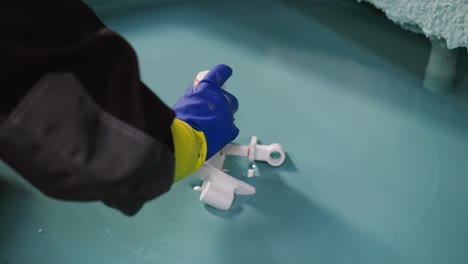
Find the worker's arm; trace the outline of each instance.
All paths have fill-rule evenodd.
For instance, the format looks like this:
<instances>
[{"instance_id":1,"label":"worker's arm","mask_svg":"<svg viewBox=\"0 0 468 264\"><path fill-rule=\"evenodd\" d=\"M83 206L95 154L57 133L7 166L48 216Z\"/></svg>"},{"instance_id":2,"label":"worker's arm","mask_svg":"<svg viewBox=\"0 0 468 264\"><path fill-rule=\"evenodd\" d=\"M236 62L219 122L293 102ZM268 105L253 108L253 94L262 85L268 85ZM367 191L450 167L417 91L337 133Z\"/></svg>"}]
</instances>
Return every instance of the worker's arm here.
<instances>
[{"instance_id":1,"label":"worker's arm","mask_svg":"<svg viewBox=\"0 0 468 264\"><path fill-rule=\"evenodd\" d=\"M0 157L37 188L52 197L69 200L99 200L128 214L134 214L144 202L166 192L172 184L175 164L171 127L175 114L140 81L137 58L134 51L123 38L106 27L84 3L74 0L54 0L28 1L6 1L0 9L0 30L2 37L0 44L0 111L1 115L0 134Z\"/></svg>"},{"instance_id":2,"label":"worker's arm","mask_svg":"<svg viewBox=\"0 0 468 264\"><path fill-rule=\"evenodd\" d=\"M180 178L196 169L204 160L189 163L179 162L176 169L175 155L182 156L203 151L196 148L184 150L184 142L176 139L191 129L195 139L204 142L209 141L200 130L194 130L174 120L175 113L168 107L140 81L137 58L134 51L124 39L106 27L85 4L78 0L6 1L0 9L0 31L3 37L0 46L0 157L32 184L49 196L67 200L91 201L99 200L129 215L136 213L145 202L167 191L173 182L175 171L181 171Z\"/></svg>"}]
</instances>

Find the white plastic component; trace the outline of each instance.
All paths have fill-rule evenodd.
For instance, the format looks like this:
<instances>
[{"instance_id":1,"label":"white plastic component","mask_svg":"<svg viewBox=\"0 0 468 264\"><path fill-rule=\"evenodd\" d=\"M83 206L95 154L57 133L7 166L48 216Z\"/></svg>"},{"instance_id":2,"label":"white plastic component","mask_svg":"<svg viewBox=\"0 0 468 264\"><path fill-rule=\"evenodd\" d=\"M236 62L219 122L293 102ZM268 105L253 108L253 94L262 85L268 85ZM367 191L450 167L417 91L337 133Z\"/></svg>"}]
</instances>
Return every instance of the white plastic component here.
<instances>
[{"instance_id":1,"label":"white plastic component","mask_svg":"<svg viewBox=\"0 0 468 264\"><path fill-rule=\"evenodd\" d=\"M257 190L252 186L242 181L238 180L227 174L210 164L208 160L195 174L198 178L204 181L203 185L200 187L195 187L194 190L201 190L200 201L201 201L213 207L223 210L228 210L232 205L234 198L234 194L245 195L253 195ZM215 156L222 155L220 154L216 154Z\"/></svg>"},{"instance_id":2,"label":"white plastic component","mask_svg":"<svg viewBox=\"0 0 468 264\"><path fill-rule=\"evenodd\" d=\"M252 136L251 141L249 145L249 150L248 155L247 155L250 162L254 162L256 155L256 147L258 142L258 138L256 136Z\"/></svg>"},{"instance_id":3,"label":"white plastic component","mask_svg":"<svg viewBox=\"0 0 468 264\"><path fill-rule=\"evenodd\" d=\"M228 144L222 151L222 153L226 155L239 156L247 156L249 155L250 147L248 146L243 146L231 144Z\"/></svg>"},{"instance_id":4,"label":"white plastic component","mask_svg":"<svg viewBox=\"0 0 468 264\"><path fill-rule=\"evenodd\" d=\"M249 146L239 146L230 144L224 148L222 152L226 155L247 156L250 162L257 161L265 161L270 165L276 167L281 165L284 163L286 156L283 147L279 144L275 143L270 145L261 145L257 144L258 140L256 136L252 136L251 142Z\"/></svg>"},{"instance_id":5,"label":"white plastic component","mask_svg":"<svg viewBox=\"0 0 468 264\"><path fill-rule=\"evenodd\" d=\"M458 49L453 50L449 50L445 44L437 40L431 40L431 50L426 68L425 76L423 83L424 88L431 91L436 92L442 93L451 91L454 87L455 83L456 72L456 68L458 53Z\"/></svg>"},{"instance_id":6,"label":"white plastic component","mask_svg":"<svg viewBox=\"0 0 468 264\"><path fill-rule=\"evenodd\" d=\"M218 209L224 210L228 210L231 206L234 200L234 194L243 195L253 195L257 190L252 186L244 182L234 178L223 171L224 162L227 155L243 156L248 157L251 162L256 160L265 161L272 166L279 166L285 161L285 153L281 145L277 144L265 145L257 145L257 137L253 136L249 146L242 146L231 144L227 145L224 149L215 155L202 166L199 170L195 172L196 177L205 182L201 185L194 188L196 190L201 191L200 201ZM254 171L252 168L247 171L247 177L254 177ZM273 157L272 154L277 154L279 157Z\"/></svg>"},{"instance_id":7,"label":"white plastic component","mask_svg":"<svg viewBox=\"0 0 468 264\"><path fill-rule=\"evenodd\" d=\"M223 151L220 151L208 160L209 164L210 164L214 167L219 170L223 170L225 158L226 158L226 155L224 155Z\"/></svg>"}]
</instances>

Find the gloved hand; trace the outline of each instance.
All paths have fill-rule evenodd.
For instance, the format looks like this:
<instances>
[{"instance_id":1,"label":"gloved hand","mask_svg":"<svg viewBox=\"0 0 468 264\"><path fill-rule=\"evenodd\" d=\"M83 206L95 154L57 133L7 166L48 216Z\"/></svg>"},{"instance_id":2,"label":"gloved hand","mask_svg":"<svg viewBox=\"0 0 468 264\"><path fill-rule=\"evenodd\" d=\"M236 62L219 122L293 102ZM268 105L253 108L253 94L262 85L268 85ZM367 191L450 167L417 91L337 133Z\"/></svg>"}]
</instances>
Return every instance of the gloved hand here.
<instances>
[{"instance_id":1,"label":"gloved hand","mask_svg":"<svg viewBox=\"0 0 468 264\"><path fill-rule=\"evenodd\" d=\"M234 114L238 108L238 99L221 88L221 87L232 74L232 70L229 66L220 64L216 66L209 71L203 79L199 81L198 86L191 85L185 93L173 107L176 114L176 118L188 124L196 130L203 133L206 140L207 148L206 161L225 146L236 138L239 132L238 128L234 125Z\"/></svg>"},{"instance_id":2,"label":"gloved hand","mask_svg":"<svg viewBox=\"0 0 468 264\"><path fill-rule=\"evenodd\" d=\"M238 106L238 102L235 97L221 88L225 81L232 75L232 69L225 65L218 65L205 75L206 76L195 85L191 85L173 108L176 114L176 118L171 125L171 130L173 137L176 164L174 181L176 182L191 174L201 167L205 161L210 158L227 144L236 138L239 132L237 128L234 124L234 114L237 110Z\"/></svg>"}]
</instances>

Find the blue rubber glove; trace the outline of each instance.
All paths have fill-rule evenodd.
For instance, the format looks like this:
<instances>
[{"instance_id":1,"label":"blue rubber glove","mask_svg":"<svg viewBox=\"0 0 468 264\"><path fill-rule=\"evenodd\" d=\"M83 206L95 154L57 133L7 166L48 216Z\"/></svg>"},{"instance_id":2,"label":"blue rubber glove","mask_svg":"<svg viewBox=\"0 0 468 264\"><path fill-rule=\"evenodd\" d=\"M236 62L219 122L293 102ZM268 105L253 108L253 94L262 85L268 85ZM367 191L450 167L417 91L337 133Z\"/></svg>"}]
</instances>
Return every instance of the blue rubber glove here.
<instances>
[{"instance_id":1,"label":"blue rubber glove","mask_svg":"<svg viewBox=\"0 0 468 264\"><path fill-rule=\"evenodd\" d=\"M204 133L207 145L207 160L236 138L239 133L238 129L234 123L234 114L238 108L238 99L221 88L221 87L232 74L232 70L229 66L220 64L216 66L207 73L203 80L200 81L197 86L191 85L185 93L173 107L176 114L176 118L185 122L195 129Z\"/></svg>"}]
</instances>

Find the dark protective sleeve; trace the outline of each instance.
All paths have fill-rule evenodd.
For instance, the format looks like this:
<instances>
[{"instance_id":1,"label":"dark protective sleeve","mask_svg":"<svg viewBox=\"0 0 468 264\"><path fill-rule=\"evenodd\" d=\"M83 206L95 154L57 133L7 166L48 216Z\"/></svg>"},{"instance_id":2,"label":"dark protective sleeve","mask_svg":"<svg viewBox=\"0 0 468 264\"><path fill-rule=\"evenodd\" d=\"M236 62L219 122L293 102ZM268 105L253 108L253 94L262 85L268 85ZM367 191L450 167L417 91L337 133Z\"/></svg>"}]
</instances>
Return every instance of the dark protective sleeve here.
<instances>
[{"instance_id":1,"label":"dark protective sleeve","mask_svg":"<svg viewBox=\"0 0 468 264\"><path fill-rule=\"evenodd\" d=\"M169 190L172 183L175 164L170 126L175 114L140 81L138 64L135 52L123 38L105 26L85 4L77 0L17 0L3 2L0 12L0 157L45 194L58 199L84 201L100 200L128 215L134 215L145 202Z\"/></svg>"}]
</instances>

